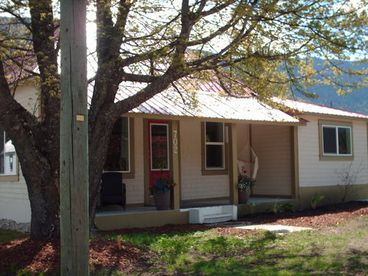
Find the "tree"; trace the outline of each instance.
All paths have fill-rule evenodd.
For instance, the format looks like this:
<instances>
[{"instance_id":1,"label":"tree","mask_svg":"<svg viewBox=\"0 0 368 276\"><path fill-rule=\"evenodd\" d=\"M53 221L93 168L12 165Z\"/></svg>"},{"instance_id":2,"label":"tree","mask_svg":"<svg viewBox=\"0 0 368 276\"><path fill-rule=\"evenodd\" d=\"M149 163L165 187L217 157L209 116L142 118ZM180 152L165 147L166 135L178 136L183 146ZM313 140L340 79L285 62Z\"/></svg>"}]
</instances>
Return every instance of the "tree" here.
<instances>
[{"instance_id":1,"label":"tree","mask_svg":"<svg viewBox=\"0 0 368 276\"><path fill-rule=\"evenodd\" d=\"M94 14L97 28L96 49L91 49L90 58L97 68L91 82L93 93L89 109L89 129L90 169L90 215L93 220L105 157L112 127L120 115L129 111L167 88L178 79L191 75L205 77L209 69L225 82L231 81L233 71L242 72L245 81L261 93L276 84L285 89L290 81L285 73L275 73L281 64L288 67L312 56L326 57L330 60L345 58L354 53L358 56L364 51L367 21L365 1L352 3L336 0L279 1L201 0L164 1L158 0L91 0L90 13ZM31 237L37 239L45 239L58 234L59 226L59 110L60 80L58 70L59 41L58 36L58 5L51 0L5 0L0 5L0 10L12 19L7 25L20 25L24 33L11 31L1 32L0 43L0 123L14 143L27 185L32 212ZM13 97L13 90L17 87L19 78L31 78L38 86L40 93L42 116L37 118L24 109ZM139 88L134 95L116 102L115 98L117 91L133 81ZM10 68L18 72L16 78L10 77ZM303 72L311 73L306 66Z\"/></svg>"}]
</instances>

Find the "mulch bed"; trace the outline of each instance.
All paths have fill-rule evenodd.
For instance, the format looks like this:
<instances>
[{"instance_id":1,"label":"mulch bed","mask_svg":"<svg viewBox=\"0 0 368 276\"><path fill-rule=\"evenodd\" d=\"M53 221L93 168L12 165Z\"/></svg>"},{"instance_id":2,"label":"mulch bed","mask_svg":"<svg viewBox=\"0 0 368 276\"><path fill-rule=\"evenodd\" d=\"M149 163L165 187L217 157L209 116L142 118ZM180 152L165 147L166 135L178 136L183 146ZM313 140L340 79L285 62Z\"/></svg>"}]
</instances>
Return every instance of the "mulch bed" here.
<instances>
[{"instance_id":1,"label":"mulch bed","mask_svg":"<svg viewBox=\"0 0 368 276\"><path fill-rule=\"evenodd\" d=\"M139 271L144 271L149 268L150 264L149 259L156 257L150 252L142 248L134 247L120 241L108 241L102 237L107 234L118 234L144 232L148 232L158 234L173 234L188 233L207 230L211 229L217 233L226 236L231 235L241 237L252 235L256 235L256 231L248 230L244 230L233 228L228 225L221 226L207 225L168 225L168 226L140 229L124 229L119 231L104 233L98 233L90 246L90 263L97 269L116 270L123 271L128 274ZM58 271L59 267L59 241L44 242L32 241L28 239L22 239L13 241L6 243L0 244L0 275L9 275L10 272L21 270L25 270L31 272L47 272L52 273ZM261 214L250 216L239 221L245 223L260 224L264 223L279 224L309 227L318 229L338 225L351 218L368 215L368 202L353 202L324 207L314 210L309 210L291 213L271 214Z\"/></svg>"},{"instance_id":2,"label":"mulch bed","mask_svg":"<svg viewBox=\"0 0 368 276\"><path fill-rule=\"evenodd\" d=\"M30 272L44 272L52 274L58 274L60 253L59 241L41 242L25 239L8 242L10 243L0 244L0 275L10 275L16 271L23 270ZM148 261L150 253L142 249L127 245L117 241L108 241L100 239L95 239L90 245L90 263L96 269L116 270L128 273L141 269L143 271L150 266Z\"/></svg>"},{"instance_id":3,"label":"mulch bed","mask_svg":"<svg viewBox=\"0 0 368 276\"><path fill-rule=\"evenodd\" d=\"M241 219L241 221L251 224L276 224L298 226L305 227L309 227L317 229L321 229L327 227L335 226L345 222L346 220L365 215L368 215L368 202L350 202L348 203L344 203L321 207L315 210L307 210L288 213L268 214L262 214L254 215Z\"/></svg>"}]
</instances>

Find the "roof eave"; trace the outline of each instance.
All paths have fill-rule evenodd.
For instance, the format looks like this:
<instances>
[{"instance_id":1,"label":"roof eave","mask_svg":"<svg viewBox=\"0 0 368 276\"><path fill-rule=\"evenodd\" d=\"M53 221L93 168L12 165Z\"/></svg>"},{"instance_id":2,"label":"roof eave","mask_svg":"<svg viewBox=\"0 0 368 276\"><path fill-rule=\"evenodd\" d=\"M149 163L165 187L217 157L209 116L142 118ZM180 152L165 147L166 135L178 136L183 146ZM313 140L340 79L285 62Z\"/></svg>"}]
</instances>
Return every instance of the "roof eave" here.
<instances>
[{"instance_id":1,"label":"roof eave","mask_svg":"<svg viewBox=\"0 0 368 276\"><path fill-rule=\"evenodd\" d=\"M258 124L279 125L283 125L294 126L303 125L304 123L295 118L296 122L288 121L275 121L253 120L235 119L229 118L207 117L190 116L186 116L165 114L147 113L139 112L128 112L128 116L137 117L142 117L157 118L161 119L165 118L170 119L187 119L210 120L215 120L220 122L235 123L243 122L250 123Z\"/></svg>"},{"instance_id":2,"label":"roof eave","mask_svg":"<svg viewBox=\"0 0 368 276\"><path fill-rule=\"evenodd\" d=\"M303 115L321 116L326 117L338 118L345 119L357 120L368 121L368 117L366 118L352 116L342 115L329 114L314 112L307 112L305 111L298 114L298 116Z\"/></svg>"}]
</instances>

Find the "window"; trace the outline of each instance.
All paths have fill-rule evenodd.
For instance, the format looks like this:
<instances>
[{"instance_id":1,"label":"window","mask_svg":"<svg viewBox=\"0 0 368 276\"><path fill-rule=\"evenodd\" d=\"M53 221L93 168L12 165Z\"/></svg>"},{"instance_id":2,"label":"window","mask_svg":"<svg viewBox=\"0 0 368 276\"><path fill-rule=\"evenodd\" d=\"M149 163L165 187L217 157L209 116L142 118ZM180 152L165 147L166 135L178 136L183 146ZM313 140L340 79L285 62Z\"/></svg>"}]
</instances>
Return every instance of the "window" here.
<instances>
[{"instance_id":1,"label":"window","mask_svg":"<svg viewBox=\"0 0 368 276\"><path fill-rule=\"evenodd\" d=\"M3 130L0 129L0 175L16 175L17 173L17 168L16 157L15 148L10 139Z\"/></svg>"},{"instance_id":2,"label":"window","mask_svg":"<svg viewBox=\"0 0 368 276\"><path fill-rule=\"evenodd\" d=\"M351 126L339 125L321 124L322 136L322 156L352 156L352 130Z\"/></svg>"},{"instance_id":3,"label":"window","mask_svg":"<svg viewBox=\"0 0 368 276\"><path fill-rule=\"evenodd\" d=\"M132 141L131 137L132 133L131 122L129 119L130 118L122 117L117 120L114 126L112 132L109 145L104 168L104 171L116 171L126 173L133 173L132 166Z\"/></svg>"},{"instance_id":4,"label":"window","mask_svg":"<svg viewBox=\"0 0 368 276\"><path fill-rule=\"evenodd\" d=\"M225 170L225 127L223 123L207 122L204 125L204 165L205 170Z\"/></svg>"},{"instance_id":5,"label":"window","mask_svg":"<svg viewBox=\"0 0 368 276\"><path fill-rule=\"evenodd\" d=\"M151 143L150 147L151 158L150 156L151 164L151 171L167 171L170 169L169 154L169 131L168 124L151 123L150 126Z\"/></svg>"}]
</instances>

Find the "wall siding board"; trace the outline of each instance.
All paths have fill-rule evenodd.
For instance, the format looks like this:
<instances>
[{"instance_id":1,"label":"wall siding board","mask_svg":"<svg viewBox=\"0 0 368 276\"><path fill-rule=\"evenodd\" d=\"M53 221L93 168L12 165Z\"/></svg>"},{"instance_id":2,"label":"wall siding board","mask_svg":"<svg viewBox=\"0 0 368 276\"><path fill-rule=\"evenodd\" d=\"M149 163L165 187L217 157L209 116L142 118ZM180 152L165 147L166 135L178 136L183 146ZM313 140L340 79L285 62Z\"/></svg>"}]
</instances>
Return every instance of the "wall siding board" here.
<instances>
[{"instance_id":1,"label":"wall siding board","mask_svg":"<svg viewBox=\"0 0 368 276\"><path fill-rule=\"evenodd\" d=\"M300 187L332 186L341 184L341 181L338 176L339 172L345 170L348 166L352 165L352 171L360 170L356 180L357 184L368 184L368 166L367 159L368 155L367 146L367 123L364 121L352 121L346 120L344 121L352 123L353 139L353 161L335 160L320 160L319 155L319 139L318 120L323 118L319 118L315 116L303 116L304 119L308 120L307 125L298 127L298 135L299 143L298 147L299 151L299 179ZM338 120L343 122L344 120Z\"/></svg>"},{"instance_id":2,"label":"wall siding board","mask_svg":"<svg viewBox=\"0 0 368 276\"><path fill-rule=\"evenodd\" d=\"M194 120L183 120L180 122L181 164L182 175L181 190L181 200L189 200L211 198L217 198L228 197L230 196L229 183L229 175L202 175L201 168L201 135L201 125L200 121Z\"/></svg>"}]
</instances>

